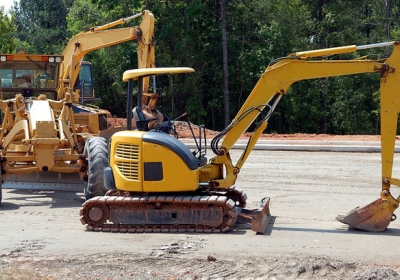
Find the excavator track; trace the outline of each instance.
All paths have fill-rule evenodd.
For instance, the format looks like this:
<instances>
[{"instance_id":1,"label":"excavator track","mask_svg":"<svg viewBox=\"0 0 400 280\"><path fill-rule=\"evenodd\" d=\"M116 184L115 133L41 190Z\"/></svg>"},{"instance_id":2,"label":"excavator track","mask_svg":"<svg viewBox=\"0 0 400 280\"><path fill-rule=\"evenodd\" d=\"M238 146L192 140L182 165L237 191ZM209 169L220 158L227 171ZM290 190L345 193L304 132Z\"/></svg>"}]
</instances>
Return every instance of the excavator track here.
<instances>
[{"instance_id":1,"label":"excavator track","mask_svg":"<svg viewBox=\"0 0 400 280\"><path fill-rule=\"evenodd\" d=\"M245 196L240 189L237 190L231 189L228 196L232 197L236 196L241 199L238 203L224 195L217 194L207 195L149 195L127 196L115 195L95 197L86 201L83 205L80 212L82 224L90 231L143 233L148 232L194 232L219 233L229 231L236 222L239 210L236 205L245 203Z\"/></svg>"}]
</instances>

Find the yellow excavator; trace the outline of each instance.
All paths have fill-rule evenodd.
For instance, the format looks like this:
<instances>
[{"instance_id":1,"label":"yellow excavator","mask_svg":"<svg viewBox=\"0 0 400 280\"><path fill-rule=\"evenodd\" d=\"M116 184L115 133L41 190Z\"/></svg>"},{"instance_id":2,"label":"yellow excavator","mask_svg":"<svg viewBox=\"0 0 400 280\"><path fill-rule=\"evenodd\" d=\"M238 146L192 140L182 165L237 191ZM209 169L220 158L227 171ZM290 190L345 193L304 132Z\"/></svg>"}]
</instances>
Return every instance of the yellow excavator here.
<instances>
[{"instance_id":1,"label":"yellow excavator","mask_svg":"<svg viewBox=\"0 0 400 280\"><path fill-rule=\"evenodd\" d=\"M294 53L274 61L267 68L230 125L215 137L211 142L211 148L216 155L207 162L204 151L198 149L192 152L182 142L168 134L170 128L147 130L145 125L142 129L121 131L112 136L109 149L110 166L104 169L104 180L110 191L104 196L95 197L86 201L80 210L81 220L88 230L101 231L131 232L225 232L232 228L238 221L251 223L253 231L265 233L270 216L268 197L264 198L260 209L246 209L246 194L234 185L240 170L262 132L266 129L267 123L282 96L287 94L291 85L300 80L375 72L380 73L380 93L382 168L382 189L380 198L367 206L350 211L347 215L337 217L338 221L366 231L384 231L395 218L394 212L399 206L399 197L394 197L390 191L391 185L400 186L400 180L392 177L392 170L397 123L400 110L400 44L398 41L359 46L355 45ZM141 84L144 77L155 75L194 72L192 68L154 68L129 70L123 74L123 80L128 82L128 106L132 103L132 87L135 80ZM387 59L372 60L367 57L349 60L332 60L329 56L359 51L379 47L392 47L393 51ZM237 140L256 120L256 128L236 164L231 161L230 151ZM262 113L262 120L256 119ZM137 122L149 121L143 118ZM132 117L128 111L128 119Z\"/></svg>"},{"instance_id":2,"label":"yellow excavator","mask_svg":"<svg viewBox=\"0 0 400 280\"><path fill-rule=\"evenodd\" d=\"M92 70L90 63L83 61L84 55L91 51L134 40L138 42L138 68L155 68L154 41L154 15L146 10L141 13L101 26L92 28L73 37L67 45L62 55L36 55L23 53L13 54L0 54L0 120L1 124L0 137L0 156L2 180L9 188L20 187L31 189L72 189L80 191L84 188L86 198L103 194L107 191L97 187L95 194L91 190L91 184L103 185L99 175L95 183L88 177L88 172L108 165L108 160L94 162L87 157L90 150L94 149L88 139L96 134L107 137L120 128L111 128L107 120L108 112L90 104L95 99L93 87ZM145 80L143 84L143 107L149 116L160 119L160 114L155 107L158 95L154 93L148 93L149 82ZM112 28L128 21L142 16L141 25L134 27ZM2 199L0 184L0 205Z\"/></svg>"}]
</instances>

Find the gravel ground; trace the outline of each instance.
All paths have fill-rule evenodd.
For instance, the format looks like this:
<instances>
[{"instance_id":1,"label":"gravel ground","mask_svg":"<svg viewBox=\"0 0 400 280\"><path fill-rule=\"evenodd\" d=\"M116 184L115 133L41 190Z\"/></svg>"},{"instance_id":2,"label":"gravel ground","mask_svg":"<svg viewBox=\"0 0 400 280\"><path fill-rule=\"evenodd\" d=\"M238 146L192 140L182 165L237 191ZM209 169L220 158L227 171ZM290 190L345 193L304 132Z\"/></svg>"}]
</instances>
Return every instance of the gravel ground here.
<instances>
[{"instance_id":1,"label":"gravel ground","mask_svg":"<svg viewBox=\"0 0 400 280\"><path fill-rule=\"evenodd\" d=\"M92 255L88 258L70 258L31 260L18 257L12 262L6 261L0 261L2 269L1 279L357 279L361 280L368 279L399 279L399 268L394 268L382 266L373 266L365 265L355 262L344 262L322 257L280 256L266 256L262 258L233 256L229 257L220 257L208 256L203 258L182 256L179 251L162 252L159 256L128 256L124 254L104 254ZM180 246L175 243L170 247Z\"/></svg>"},{"instance_id":2,"label":"gravel ground","mask_svg":"<svg viewBox=\"0 0 400 280\"><path fill-rule=\"evenodd\" d=\"M397 221L392 222L385 233L368 233L349 228L334 220L336 215L345 213L357 206L362 206L378 198L380 191L380 153L347 153L254 151L239 174L237 185L246 191L250 207L257 206L259 199L266 195L271 197L271 207L272 219L265 235L258 235L251 231L247 225L238 225L230 232L223 234L121 234L88 232L79 222L79 209L83 201L83 193L53 191L3 190L3 204L0 210L1 227L0 234L0 279L229 279L400 279L400 246L398 242L400 231ZM235 150L231 153L234 159L239 157L240 151ZM394 173L400 173L400 168L394 167Z\"/></svg>"}]
</instances>

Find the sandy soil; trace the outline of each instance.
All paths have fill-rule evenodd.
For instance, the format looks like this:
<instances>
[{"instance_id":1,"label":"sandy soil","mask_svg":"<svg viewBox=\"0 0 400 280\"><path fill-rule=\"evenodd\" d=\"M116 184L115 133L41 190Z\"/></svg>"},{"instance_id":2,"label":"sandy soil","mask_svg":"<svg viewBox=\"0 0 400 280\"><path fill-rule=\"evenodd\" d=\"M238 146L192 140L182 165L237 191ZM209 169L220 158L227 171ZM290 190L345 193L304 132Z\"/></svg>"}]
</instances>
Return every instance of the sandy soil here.
<instances>
[{"instance_id":1,"label":"sandy soil","mask_svg":"<svg viewBox=\"0 0 400 280\"><path fill-rule=\"evenodd\" d=\"M271 208L272 218L265 236L253 233L248 225L238 225L230 232L223 234L121 234L88 232L79 222L79 209L83 201L83 193L55 191L33 191L9 189L3 191L3 204L0 210L1 227L0 234L0 279L310 279L400 279L400 246L398 240L400 229L397 221L392 222L385 233L368 233L349 228L335 220L336 215L345 213L356 206L362 206L378 198L380 190L380 153L347 153L254 151L240 172L237 185L247 192L249 207L257 207L261 198L265 196L271 197ZM239 157L241 151L232 150L233 161ZM400 173L400 168L396 167L393 172Z\"/></svg>"},{"instance_id":2,"label":"sandy soil","mask_svg":"<svg viewBox=\"0 0 400 280\"><path fill-rule=\"evenodd\" d=\"M314 140L337 141L380 141L380 135L342 135L320 134L305 134L301 133L289 134L285 134L265 133L261 135L260 139L267 140ZM193 138L193 135L191 131L187 122L179 121L174 122L176 130L180 138ZM108 121L113 126L122 127L126 127L126 119L122 118L109 118ZM206 133L207 139L212 139L219 132L208 129L206 129ZM198 136L198 126L192 125L194 135ZM245 133L241 138L247 138L249 135L249 133ZM396 137L398 141L400 137Z\"/></svg>"}]
</instances>

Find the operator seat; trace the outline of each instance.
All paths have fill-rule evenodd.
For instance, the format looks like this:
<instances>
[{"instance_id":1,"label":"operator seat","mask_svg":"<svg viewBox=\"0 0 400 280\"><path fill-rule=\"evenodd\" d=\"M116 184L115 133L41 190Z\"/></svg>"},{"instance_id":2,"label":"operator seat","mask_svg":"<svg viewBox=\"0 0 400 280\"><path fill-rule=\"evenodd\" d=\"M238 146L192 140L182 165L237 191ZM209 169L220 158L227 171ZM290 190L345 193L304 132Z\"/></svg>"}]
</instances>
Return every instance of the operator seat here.
<instances>
[{"instance_id":1,"label":"operator seat","mask_svg":"<svg viewBox=\"0 0 400 280\"><path fill-rule=\"evenodd\" d=\"M142 110L143 109L138 106L136 106L132 111L134 120L136 121L136 126L139 131L147 131L149 130L148 126L149 122L156 120L154 118L146 119L146 118Z\"/></svg>"}]
</instances>

